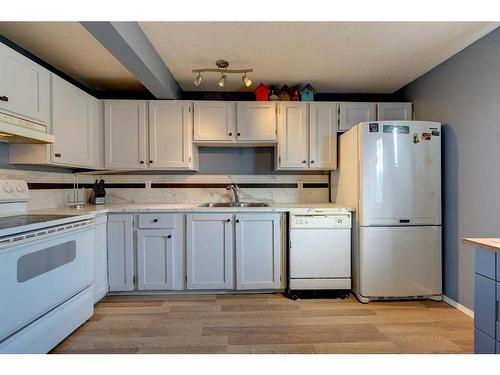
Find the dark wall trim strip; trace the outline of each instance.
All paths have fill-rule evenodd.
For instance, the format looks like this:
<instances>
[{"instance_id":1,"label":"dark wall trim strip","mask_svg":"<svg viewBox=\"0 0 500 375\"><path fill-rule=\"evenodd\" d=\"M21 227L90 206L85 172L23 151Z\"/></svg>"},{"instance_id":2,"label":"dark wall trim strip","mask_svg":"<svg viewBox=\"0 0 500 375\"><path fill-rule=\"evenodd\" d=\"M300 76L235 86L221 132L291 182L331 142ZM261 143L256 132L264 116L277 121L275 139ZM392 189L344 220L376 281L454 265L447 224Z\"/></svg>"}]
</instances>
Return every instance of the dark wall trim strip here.
<instances>
[{"instance_id":1,"label":"dark wall trim strip","mask_svg":"<svg viewBox=\"0 0 500 375\"><path fill-rule=\"evenodd\" d=\"M167 188L172 189L179 188L224 188L229 184L225 183L152 183L150 188ZM298 188L298 183L242 183L237 185L241 188L289 188L294 189ZM31 190L73 189L73 183L28 183L28 188ZM115 188L138 189L143 189L146 187L145 183L106 183L104 188L111 189ZM329 188L329 183L304 183L302 188ZM91 183L83 183L78 185L81 188L92 188L93 184Z\"/></svg>"},{"instance_id":2,"label":"dark wall trim strip","mask_svg":"<svg viewBox=\"0 0 500 375\"><path fill-rule=\"evenodd\" d=\"M73 183L28 183L28 187L30 190L63 189L73 189ZM145 183L107 183L104 188L145 188ZM79 186L81 188L90 188L94 185L91 183L80 183Z\"/></svg>"}]
</instances>

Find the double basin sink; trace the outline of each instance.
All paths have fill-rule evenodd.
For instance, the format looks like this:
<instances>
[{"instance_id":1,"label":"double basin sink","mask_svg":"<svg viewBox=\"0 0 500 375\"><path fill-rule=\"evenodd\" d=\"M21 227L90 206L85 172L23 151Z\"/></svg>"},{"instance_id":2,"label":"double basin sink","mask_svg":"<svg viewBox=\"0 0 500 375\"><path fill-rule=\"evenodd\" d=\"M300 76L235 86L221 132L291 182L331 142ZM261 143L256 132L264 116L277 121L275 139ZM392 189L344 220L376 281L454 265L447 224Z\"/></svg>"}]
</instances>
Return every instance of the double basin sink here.
<instances>
[{"instance_id":1,"label":"double basin sink","mask_svg":"<svg viewBox=\"0 0 500 375\"><path fill-rule=\"evenodd\" d=\"M259 202L239 202L235 203L231 202L207 202L209 203L204 203L198 206L199 207L209 207L213 208L222 207L242 208L247 207L269 207L269 203Z\"/></svg>"}]
</instances>

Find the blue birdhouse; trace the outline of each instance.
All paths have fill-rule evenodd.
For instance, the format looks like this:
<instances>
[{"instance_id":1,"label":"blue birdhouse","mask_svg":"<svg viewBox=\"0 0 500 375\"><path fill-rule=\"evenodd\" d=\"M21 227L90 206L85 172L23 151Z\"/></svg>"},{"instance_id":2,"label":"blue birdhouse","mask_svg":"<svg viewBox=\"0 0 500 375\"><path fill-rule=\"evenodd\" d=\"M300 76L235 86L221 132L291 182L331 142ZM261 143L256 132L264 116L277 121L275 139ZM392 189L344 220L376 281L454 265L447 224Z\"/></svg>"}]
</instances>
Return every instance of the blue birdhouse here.
<instances>
[{"instance_id":1,"label":"blue birdhouse","mask_svg":"<svg viewBox=\"0 0 500 375\"><path fill-rule=\"evenodd\" d=\"M301 101L314 101L314 95L316 92L316 91L310 84L306 84L302 90L301 91Z\"/></svg>"}]
</instances>

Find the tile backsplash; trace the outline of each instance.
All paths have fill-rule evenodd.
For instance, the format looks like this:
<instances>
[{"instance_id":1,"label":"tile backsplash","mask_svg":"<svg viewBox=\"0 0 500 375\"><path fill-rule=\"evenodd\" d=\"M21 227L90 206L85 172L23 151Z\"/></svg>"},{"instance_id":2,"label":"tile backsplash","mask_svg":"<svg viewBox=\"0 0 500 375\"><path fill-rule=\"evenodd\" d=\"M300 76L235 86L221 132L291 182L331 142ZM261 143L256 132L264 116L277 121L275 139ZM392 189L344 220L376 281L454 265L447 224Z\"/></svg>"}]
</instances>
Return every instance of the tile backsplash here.
<instances>
[{"instance_id":1,"label":"tile backsplash","mask_svg":"<svg viewBox=\"0 0 500 375\"><path fill-rule=\"evenodd\" d=\"M107 188L106 203L198 203L214 201L227 201L231 199L231 193L225 189L225 185L234 182L241 185L241 200L292 203L317 203L329 201L329 175L159 175L122 174L104 175L93 175L15 170L11 169L0 169L0 179L23 179L32 185L29 209L38 209L69 205L73 197L71 186L76 177L78 181L88 187L94 180L103 178L111 186ZM82 189L86 200L90 193L90 189Z\"/></svg>"}]
</instances>

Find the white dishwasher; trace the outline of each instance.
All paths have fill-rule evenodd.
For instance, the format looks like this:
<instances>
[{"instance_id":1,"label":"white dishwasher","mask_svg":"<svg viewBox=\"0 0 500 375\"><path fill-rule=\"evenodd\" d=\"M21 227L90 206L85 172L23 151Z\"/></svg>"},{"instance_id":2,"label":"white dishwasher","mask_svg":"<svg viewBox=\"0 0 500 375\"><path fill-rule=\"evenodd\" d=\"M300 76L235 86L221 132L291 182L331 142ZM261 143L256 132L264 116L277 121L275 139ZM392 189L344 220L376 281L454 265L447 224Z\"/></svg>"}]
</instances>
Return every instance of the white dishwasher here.
<instances>
[{"instance_id":1,"label":"white dishwasher","mask_svg":"<svg viewBox=\"0 0 500 375\"><path fill-rule=\"evenodd\" d=\"M290 210L289 223L288 282L287 292L291 299L296 299L305 291L333 290L341 292L341 296L346 297L351 287L351 214L348 210L340 208L309 208Z\"/></svg>"}]
</instances>

